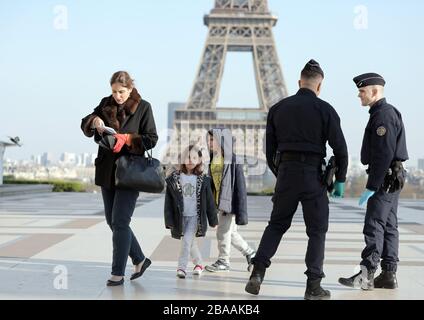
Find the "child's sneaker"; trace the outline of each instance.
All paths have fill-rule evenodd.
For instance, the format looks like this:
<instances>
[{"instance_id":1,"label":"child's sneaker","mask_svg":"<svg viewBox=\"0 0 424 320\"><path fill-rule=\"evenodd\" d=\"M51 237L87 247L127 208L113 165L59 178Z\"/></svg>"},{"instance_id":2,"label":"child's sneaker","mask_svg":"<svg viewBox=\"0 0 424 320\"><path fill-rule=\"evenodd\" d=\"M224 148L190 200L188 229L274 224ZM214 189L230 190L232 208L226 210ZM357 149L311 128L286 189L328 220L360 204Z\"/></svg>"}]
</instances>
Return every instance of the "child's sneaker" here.
<instances>
[{"instance_id":1,"label":"child's sneaker","mask_svg":"<svg viewBox=\"0 0 424 320\"><path fill-rule=\"evenodd\" d=\"M226 263L220 260L217 260L216 262L212 264L205 267L206 270L210 272L223 272L228 271L230 270L230 266Z\"/></svg>"},{"instance_id":2,"label":"child's sneaker","mask_svg":"<svg viewBox=\"0 0 424 320\"><path fill-rule=\"evenodd\" d=\"M204 269L205 268L201 265L196 265L193 270L193 275L200 276L202 273Z\"/></svg>"},{"instance_id":3,"label":"child's sneaker","mask_svg":"<svg viewBox=\"0 0 424 320\"><path fill-rule=\"evenodd\" d=\"M180 269L178 269L177 272L177 277L181 279L185 279L186 275L186 272L184 270Z\"/></svg>"}]
</instances>

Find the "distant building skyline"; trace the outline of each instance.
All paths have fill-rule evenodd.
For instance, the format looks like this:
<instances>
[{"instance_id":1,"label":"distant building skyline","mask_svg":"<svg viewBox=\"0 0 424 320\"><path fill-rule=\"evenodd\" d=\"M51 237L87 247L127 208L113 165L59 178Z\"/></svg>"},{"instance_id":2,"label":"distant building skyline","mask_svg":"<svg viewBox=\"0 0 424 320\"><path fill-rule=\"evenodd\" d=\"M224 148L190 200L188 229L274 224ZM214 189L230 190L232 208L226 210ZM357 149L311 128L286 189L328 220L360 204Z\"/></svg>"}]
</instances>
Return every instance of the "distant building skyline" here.
<instances>
[{"instance_id":1,"label":"distant building skyline","mask_svg":"<svg viewBox=\"0 0 424 320\"><path fill-rule=\"evenodd\" d=\"M30 164L47 167L59 165L60 166L73 166L78 167L83 166L87 167L90 166L94 166L95 160L97 157L97 153L84 153L80 154L69 152L64 152L60 154L55 154L51 152L43 152L42 154L36 155L32 155L27 159L20 159L18 160L5 157L5 163L11 163L9 162L24 164Z\"/></svg>"},{"instance_id":2,"label":"distant building skyline","mask_svg":"<svg viewBox=\"0 0 424 320\"><path fill-rule=\"evenodd\" d=\"M38 155L32 155L26 159L14 159L6 157L4 160L6 164L11 162L16 163L27 164L31 162L36 165L45 166L53 165L70 166L93 166L94 162L97 157L97 153L80 153L82 154L67 151L62 153L57 154L50 152L44 152ZM360 161L360 157L353 155L349 155L349 171L351 172L360 173L364 171L366 167ZM409 161L405 164L408 169L424 170L424 159L418 159L417 163Z\"/></svg>"}]
</instances>

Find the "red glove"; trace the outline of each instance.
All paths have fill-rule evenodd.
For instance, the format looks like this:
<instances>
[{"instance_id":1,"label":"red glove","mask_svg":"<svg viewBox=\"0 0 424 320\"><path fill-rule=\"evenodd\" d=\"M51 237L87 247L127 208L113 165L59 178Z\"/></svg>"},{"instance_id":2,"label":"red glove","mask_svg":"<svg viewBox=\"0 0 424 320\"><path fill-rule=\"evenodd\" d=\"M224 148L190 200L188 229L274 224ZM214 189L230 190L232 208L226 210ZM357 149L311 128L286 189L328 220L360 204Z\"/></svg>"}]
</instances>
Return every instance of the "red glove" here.
<instances>
[{"instance_id":1,"label":"red glove","mask_svg":"<svg viewBox=\"0 0 424 320\"><path fill-rule=\"evenodd\" d=\"M117 140L114 147L113 152L114 153L119 153L125 144L130 145L130 135L128 134L115 134L114 136L116 139Z\"/></svg>"}]
</instances>

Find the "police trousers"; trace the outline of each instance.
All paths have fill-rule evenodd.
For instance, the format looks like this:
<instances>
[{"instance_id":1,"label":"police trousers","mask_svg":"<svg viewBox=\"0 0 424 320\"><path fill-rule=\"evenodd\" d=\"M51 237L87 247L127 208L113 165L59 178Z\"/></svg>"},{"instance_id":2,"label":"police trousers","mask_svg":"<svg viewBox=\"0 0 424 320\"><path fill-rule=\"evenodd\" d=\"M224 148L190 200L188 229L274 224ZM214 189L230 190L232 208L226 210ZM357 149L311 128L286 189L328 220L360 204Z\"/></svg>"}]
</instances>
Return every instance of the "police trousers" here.
<instances>
[{"instance_id":1,"label":"police trousers","mask_svg":"<svg viewBox=\"0 0 424 320\"><path fill-rule=\"evenodd\" d=\"M361 255L362 258L361 265L366 266L369 271L375 272L381 260L381 270L397 272L399 242L399 238L397 212L400 191L393 193L387 193L380 188L368 201L363 232L364 234L366 246Z\"/></svg>"},{"instance_id":2,"label":"police trousers","mask_svg":"<svg viewBox=\"0 0 424 320\"><path fill-rule=\"evenodd\" d=\"M271 258L275 255L283 236L291 226L293 217L298 207L299 202L302 204L303 216L306 227L306 232L309 239L307 249L305 260L307 268L305 273L309 279L314 280L319 279L324 277L323 266L326 234L328 230L329 212L327 190L322 182L320 166L313 166L298 162L282 162L279 167L277 182L273 199L273 209L269 223L264 232L256 255L252 260L255 265L259 265L268 268L271 264Z\"/></svg>"}]
</instances>

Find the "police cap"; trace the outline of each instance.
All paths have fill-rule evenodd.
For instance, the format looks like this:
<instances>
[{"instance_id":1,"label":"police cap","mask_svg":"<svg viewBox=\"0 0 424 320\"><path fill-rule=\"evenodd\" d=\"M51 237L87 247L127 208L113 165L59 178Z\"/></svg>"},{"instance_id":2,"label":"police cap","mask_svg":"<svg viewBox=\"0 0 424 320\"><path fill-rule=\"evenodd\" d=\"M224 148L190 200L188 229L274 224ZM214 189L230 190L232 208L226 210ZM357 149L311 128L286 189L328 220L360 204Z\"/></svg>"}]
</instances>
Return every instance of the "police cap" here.
<instances>
[{"instance_id":1,"label":"police cap","mask_svg":"<svg viewBox=\"0 0 424 320\"><path fill-rule=\"evenodd\" d=\"M314 74L318 74L322 76L324 79L324 73L318 62L313 59L311 59L305 66L303 70L302 71L302 75L311 78L309 77L313 77Z\"/></svg>"},{"instance_id":2,"label":"police cap","mask_svg":"<svg viewBox=\"0 0 424 320\"><path fill-rule=\"evenodd\" d=\"M353 80L359 89L360 88L366 87L372 85L380 85L384 87L386 83L384 79L381 75L374 73L368 73L357 76Z\"/></svg>"}]
</instances>

